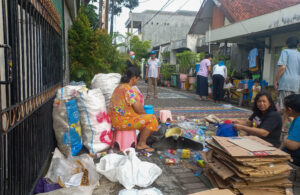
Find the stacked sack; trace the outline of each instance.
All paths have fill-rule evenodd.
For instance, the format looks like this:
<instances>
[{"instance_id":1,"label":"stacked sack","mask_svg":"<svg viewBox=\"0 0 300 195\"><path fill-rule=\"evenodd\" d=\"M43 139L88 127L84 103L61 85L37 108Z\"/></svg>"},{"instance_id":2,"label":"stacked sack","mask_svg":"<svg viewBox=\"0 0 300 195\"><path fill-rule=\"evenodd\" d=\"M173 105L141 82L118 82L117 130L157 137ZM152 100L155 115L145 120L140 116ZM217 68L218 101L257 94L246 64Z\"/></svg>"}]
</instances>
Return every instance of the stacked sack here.
<instances>
[{"instance_id":1,"label":"stacked sack","mask_svg":"<svg viewBox=\"0 0 300 195\"><path fill-rule=\"evenodd\" d=\"M77 96L77 100L80 116L80 120L83 132L83 142L85 147L89 149L90 153L93 154L100 152L109 148L111 144L112 140L111 122L108 114L106 108L105 99L102 93L101 89L93 89L91 90L87 89L79 90L79 95Z\"/></svg>"},{"instance_id":2,"label":"stacked sack","mask_svg":"<svg viewBox=\"0 0 300 195\"><path fill-rule=\"evenodd\" d=\"M286 194L286 188L292 187L292 183L288 179L291 168L286 161L291 160L290 155L274 147L269 143L255 136L235 137L232 138L213 136L212 139L207 141L207 147L211 149L209 152L205 153L202 156L206 164L204 171L206 175L214 186L220 188L227 188L232 190L237 193L248 194L280 195Z\"/></svg>"},{"instance_id":3,"label":"stacked sack","mask_svg":"<svg viewBox=\"0 0 300 195\"><path fill-rule=\"evenodd\" d=\"M113 73L105 74L102 73L95 75L91 83L91 87L92 89L96 89L100 88L105 98L106 106L108 108L109 108L110 100L113 93L116 87L120 84L121 76L121 75L117 73Z\"/></svg>"},{"instance_id":4,"label":"stacked sack","mask_svg":"<svg viewBox=\"0 0 300 195\"><path fill-rule=\"evenodd\" d=\"M77 155L82 148L81 127L78 109L77 102L75 98L78 94L78 90L86 86L84 85L80 85L74 86L68 85L58 90L57 95L54 101L53 108L53 126L57 142L58 147L62 153L66 156L72 155L73 156Z\"/></svg>"}]
</instances>

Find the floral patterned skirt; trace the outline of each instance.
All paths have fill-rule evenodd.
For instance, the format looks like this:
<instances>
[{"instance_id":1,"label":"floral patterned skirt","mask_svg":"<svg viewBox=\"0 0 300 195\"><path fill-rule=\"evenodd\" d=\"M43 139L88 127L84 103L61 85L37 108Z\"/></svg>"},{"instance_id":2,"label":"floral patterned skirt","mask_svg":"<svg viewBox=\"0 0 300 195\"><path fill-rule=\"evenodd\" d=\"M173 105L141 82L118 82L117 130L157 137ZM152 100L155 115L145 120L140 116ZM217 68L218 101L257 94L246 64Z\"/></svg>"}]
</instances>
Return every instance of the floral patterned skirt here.
<instances>
[{"instance_id":1,"label":"floral patterned skirt","mask_svg":"<svg viewBox=\"0 0 300 195\"><path fill-rule=\"evenodd\" d=\"M115 130L125 130L123 131L130 130L142 130L146 128L148 130L153 131L157 131L158 129L158 122L156 118L153 114L143 114L141 115L134 116L132 117L120 116L112 118L112 125Z\"/></svg>"}]
</instances>

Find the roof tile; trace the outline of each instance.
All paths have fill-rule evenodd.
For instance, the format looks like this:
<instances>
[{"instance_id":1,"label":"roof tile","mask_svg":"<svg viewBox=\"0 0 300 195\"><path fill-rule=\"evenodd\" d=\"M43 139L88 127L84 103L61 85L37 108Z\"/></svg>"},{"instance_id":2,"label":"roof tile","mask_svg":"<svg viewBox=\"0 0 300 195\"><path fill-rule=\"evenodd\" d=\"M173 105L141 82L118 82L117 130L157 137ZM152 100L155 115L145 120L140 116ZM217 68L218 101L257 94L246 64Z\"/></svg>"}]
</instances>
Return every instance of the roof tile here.
<instances>
[{"instance_id":1,"label":"roof tile","mask_svg":"<svg viewBox=\"0 0 300 195\"><path fill-rule=\"evenodd\" d=\"M300 0L219 0L221 3L223 8L232 19L236 22L247 19L262 15L282 9L292 6L293 6L300 3Z\"/></svg>"}]
</instances>

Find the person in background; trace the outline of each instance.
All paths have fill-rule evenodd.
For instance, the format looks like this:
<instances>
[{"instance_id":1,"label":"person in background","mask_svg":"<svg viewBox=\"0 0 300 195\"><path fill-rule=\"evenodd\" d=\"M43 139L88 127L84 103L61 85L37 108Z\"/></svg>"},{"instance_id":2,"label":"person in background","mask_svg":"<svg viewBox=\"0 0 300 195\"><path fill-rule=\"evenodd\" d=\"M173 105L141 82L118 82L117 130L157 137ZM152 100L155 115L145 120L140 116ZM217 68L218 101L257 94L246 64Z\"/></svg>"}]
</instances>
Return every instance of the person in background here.
<instances>
[{"instance_id":1,"label":"person in background","mask_svg":"<svg viewBox=\"0 0 300 195\"><path fill-rule=\"evenodd\" d=\"M284 113L289 117L293 117L294 119L289 129L288 135L284 138L283 143L283 148L282 150L290 154L293 160L293 164L300 166L300 95L298 94L294 94L287 96L284 100Z\"/></svg>"},{"instance_id":2,"label":"person in background","mask_svg":"<svg viewBox=\"0 0 300 195\"><path fill-rule=\"evenodd\" d=\"M221 61L213 67L213 71L212 75L213 81L213 98L216 103L221 103L221 100L223 100L223 91L225 78L227 77L227 69L223 61Z\"/></svg>"},{"instance_id":3,"label":"person in background","mask_svg":"<svg viewBox=\"0 0 300 195\"><path fill-rule=\"evenodd\" d=\"M151 114L145 114L144 108L135 89L131 88L137 84L140 77L140 71L138 67L133 66L127 69L124 75L121 79L121 83L114 91L111 98L110 104L109 113L112 123L112 127L117 131L139 130L141 135L138 143L136 147L139 150L144 150L148 152L152 152L155 150L146 144L147 139L153 131L158 131L158 122L155 116Z\"/></svg>"},{"instance_id":4,"label":"person in background","mask_svg":"<svg viewBox=\"0 0 300 195\"><path fill-rule=\"evenodd\" d=\"M126 61L126 68L128 68L132 66L137 66L135 55L136 54L132 51L129 52L129 57Z\"/></svg>"},{"instance_id":5,"label":"person in background","mask_svg":"<svg viewBox=\"0 0 300 195\"><path fill-rule=\"evenodd\" d=\"M282 112L284 107L284 98L292 94L297 94L299 93L300 81L300 52L298 52L297 48L299 44L299 39L295 36L290 36L286 41L286 45L288 48L283 50L279 59L278 64L279 67L275 78L274 84L274 88L279 91L279 96L278 101L279 107L283 115L283 124L282 131L286 133L287 129L285 129L286 124L288 121L287 115L286 117L283 112Z\"/></svg>"},{"instance_id":6,"label":"person in background","mask_svg":"<svg viewBox=\"0 0 300 195\"><path fill-rule=\"evenodd\" d=\"M252 87L251 92L252 90L252 95L251 102L253 103L257 94L260 92L261 92L261 88L260 83L258 79L255 79L254 81L254 85Z\"/></svg>"},{"instance_id":7,"label":"person in background","mask_svg":"<svg viewBox=\"0 0 300 195\"><path fill-rule=\"evenodd\" d=\"M208 95L208 77L210 73L211 75L211 62L213 58L213 55L211 54L207 54L203 60L200 63L199 71L197 73L197 88L196 93L200 96L200 100L203 100L203 96L207 97Z\"/></svg>"},{"instance_id":8,"label":"person in background","mask_svg":"<svg viewBox=\"0 0 300 195\"><path fill-rule=\"evenodd\" d=\"M227 77L225 81L224 88L225 93L224 91L224 96L226 99L230 99L232 95L230 90L232 90L230 89L234 87L233 86L231 82L231 78L229 77Z\"/></svg>"},{"instance_id":9,"label":"person in background","mask_svg":"<svg viewBox=\"0 0 300 195\"><path fill-rule=\"evenodd\" d=\"M156 51L151 51L150 53L150 57L151 56L147 62L146 67L146 72L145 79L148 80L148 84L147 95L146 99L149 99L151 95L152 91L152 82L154 85L154 98L158 99L157 84L157 80L159 79L161 63L159 59L156 58Z\"/></svg>"},{"instance_id":10,"label":"person in background","mask_svg":"<svg viewBox=\"0 0 300 195\"><path fill-rule=\"evenodd\" d=\"M280 114L277 110L275 106L274 102L271 96L267 93L262 92L258 94L255 98L253 108L253 113L248 120L232 120L235 130L246 132L247 134L257 136L272 144L276 147L280 147L280 139L282 123L282 119Z\"/></svg>"}]
</instances>

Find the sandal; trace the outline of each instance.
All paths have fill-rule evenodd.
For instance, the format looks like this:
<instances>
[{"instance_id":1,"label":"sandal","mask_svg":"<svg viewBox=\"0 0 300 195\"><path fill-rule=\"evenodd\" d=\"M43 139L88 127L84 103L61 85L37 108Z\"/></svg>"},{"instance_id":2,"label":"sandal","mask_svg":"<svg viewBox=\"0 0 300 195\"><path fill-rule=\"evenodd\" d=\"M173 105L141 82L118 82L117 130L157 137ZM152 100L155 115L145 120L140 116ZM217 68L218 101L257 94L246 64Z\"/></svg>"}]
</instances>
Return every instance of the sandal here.
<instances>
[{"instance_id":1,"label":"sandal","mask_svg":"<svg viewBox=\"0 0 300 195\"><path fill-rule=\"evenodd\" d=\"M150 147L146 147L141 149L137 149L135 150L140 151L151 152L149 153L154 152L155 152L155 149Z\"/></svg>"},{"instance_id":2,"label":"sandal","mask_svg":"<svg viewBox=\"0 0 300 195\"><path fill-rule=\"evenodd\" d=\"M155 99L158 99L158 96L154 96Z\"/></svg>"},{"instance_id":3,"label":"sandal","mask_svg":"<svg viewBox=\"0 0 300 195\"><path fill-rule=\"evenodd\" d=\"M147 94L146 99L150 99L150 96L148 95Z\"/></svg>"}]
</instances>

